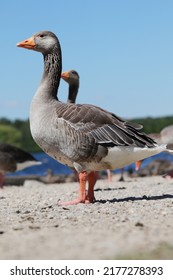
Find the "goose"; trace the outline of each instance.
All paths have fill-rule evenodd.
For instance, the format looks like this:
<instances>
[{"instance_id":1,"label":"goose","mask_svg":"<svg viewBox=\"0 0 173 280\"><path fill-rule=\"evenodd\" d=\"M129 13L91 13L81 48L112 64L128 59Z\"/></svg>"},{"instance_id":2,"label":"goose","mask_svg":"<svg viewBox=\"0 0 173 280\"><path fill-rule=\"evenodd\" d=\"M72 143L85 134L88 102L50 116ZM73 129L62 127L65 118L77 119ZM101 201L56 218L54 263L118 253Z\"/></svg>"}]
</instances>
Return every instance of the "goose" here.
<instances>
[{"instance_id":1,"label":"goose","mask_svg":"<svg viewBox=\"0 0 173 280\"><path fill-rule=\"evenodd\" d=\"M125 120L116 115L97 106L86 104L63 103L58 98L58 89L60 81L62 68L62 59L60 42L57 36L50 31L40 31L29 38L18 43L17 46L23 48L39 52L43 54L44 67L42 79L31 102L30 111L30 127L33 138L38 145L48 154L56 160L73 168L79 173L79 194L75 200L59 203L62 205L71 205L81 203L90 203L94 202L93 191L95 180L90 175L91 171L96 171L121 168L129 164L167 150L166 145L158 145L156 142L141 131L142 126ZM86 186L87 176L89 181L88 192L86 192Z\"/></svg>"},{"instance_id":2,"label":"goose","mask_svg":"<svg viewBox=\"0 0 173 280\"><path fill-rule=\"evenodd\" d=\"M69 84L69 89L67 101L69 103L75 103L76 101L77 96L79 87L79 80L80 78L78 72L75 70L68 70L70 71L66 71L62 73L61 74L61 78L66 82Z\"/></svg>"},{"instance_id":3,"label":"goose","mask_svg":"<svg viewBox=\"0 0 173 280\"><path fill-rule=\"evenodd\" d=\"M24 168L29 167L33 165L37 165L42 163L38 161L30 154L22 149L9 144L4 143L0 143L0 188L3 188L4 182L4 177L6 172L13 172L24 169Z\"/></svg>"}]
</instances>

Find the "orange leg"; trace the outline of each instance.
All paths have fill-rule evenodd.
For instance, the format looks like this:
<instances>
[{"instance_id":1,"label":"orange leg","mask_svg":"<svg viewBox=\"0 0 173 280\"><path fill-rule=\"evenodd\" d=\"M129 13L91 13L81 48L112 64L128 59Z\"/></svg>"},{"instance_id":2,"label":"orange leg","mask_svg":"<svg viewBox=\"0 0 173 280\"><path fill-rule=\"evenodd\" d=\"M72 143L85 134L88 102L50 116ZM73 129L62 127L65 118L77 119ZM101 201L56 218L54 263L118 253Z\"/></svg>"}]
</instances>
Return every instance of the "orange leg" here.
<instances>
[{"instance_id":1,"label":"orange leg","mask_svg":"<svg viewBox=\"0 0 173 280\"><path fill-rule=\"evenodd\" d=\"M72 201L70 201L59 203L61 205L73 205L81 203L88 203L88 201L86 195L86 187L87 177L87 173L85 172L81 172L79 175L79 182L80 184L79 189L79 193L77 199L76 199Z\"/></svg>"},{"instance_id":2,"label":"orange leg","mask_svg":"<svg viewBox=\"0 0 173 280\"><path fill-rule=\"evenodd\" d=\"M98 174L97 172L90 172L88 175L88 191L87 195L88 203L92 203L95 202L94 191L94 187L97 180Z\"/></svg>"}]
</instances>

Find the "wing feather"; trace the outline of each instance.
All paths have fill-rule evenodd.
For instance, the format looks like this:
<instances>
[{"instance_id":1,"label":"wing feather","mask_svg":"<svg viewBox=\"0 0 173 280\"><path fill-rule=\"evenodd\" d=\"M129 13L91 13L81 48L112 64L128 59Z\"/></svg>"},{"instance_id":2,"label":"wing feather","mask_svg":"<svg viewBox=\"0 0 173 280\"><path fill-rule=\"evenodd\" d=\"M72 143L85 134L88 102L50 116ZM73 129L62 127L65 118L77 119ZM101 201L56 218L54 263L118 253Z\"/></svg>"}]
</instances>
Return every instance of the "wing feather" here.
<instances>
[{"instance_id":1,"label":"wing feather","mask_svg":"<svg viewBox=\"0 0 173 280\"><path fill-rule=\"evenodd\" d=\"M126 121L112 113L111 113L96 106L84 104L85 105L77 104L66 104L62 103L62 107L57 110L58 117L69 123L73 129L82 133L86 134L90 137L93 137L98 144L106 146L131 146L129 145L144 147L144 146L153 147L155 143L155 141L142 132L141 133L142 125Z\"/></svg>"}]
</instances>

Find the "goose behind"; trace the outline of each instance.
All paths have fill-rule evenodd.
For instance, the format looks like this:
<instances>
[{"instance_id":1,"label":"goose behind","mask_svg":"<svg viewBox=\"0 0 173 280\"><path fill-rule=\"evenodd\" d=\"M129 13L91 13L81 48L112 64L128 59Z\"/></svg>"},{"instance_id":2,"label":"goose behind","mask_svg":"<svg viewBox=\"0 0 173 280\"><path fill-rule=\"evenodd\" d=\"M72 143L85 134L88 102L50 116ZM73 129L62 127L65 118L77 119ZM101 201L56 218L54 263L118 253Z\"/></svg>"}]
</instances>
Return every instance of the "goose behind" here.
<instances>
[{"instance_id":1,"label":"goose behind","mask_svg":"<svg viewBox=\"0 0 173 280\"><path fill-rule=\"evenodd\" d=\"M68 94L67 103L76 103L77 93L78 95L79 83L79 78L80 80L78 72L74 70L70 70L65 72L64 71L61 75L61 78L69 84L69 90Z\"/></svg>"},{"instance_id":2,"label":"goose behind","mask_svg":"<svg viewBox=\"0 0 173 280\"><path fill-rule=\"evenodd\" d=\"M17 44L16 46L37 51L43 53L44 63L44 70L41 82L31 103L30 114L30 124L32 136L38 145L48 154L58 161L76 169L79 174L80 182L80 194L77 199L71 202L72 204L93 202L93 198L86 196L86 184L87 174L92 171L97 171L107 169L116 169L158 153L167 150L166 145L158 145L149 137L145 134L141 132L141 125L131 123L122 119L114 114L96 106L85 104L68 104L60 102L57 94L61 73L62 64L61 55L61 48L58 38L51 31L41 31L32 36L32 37Z\"/></svg>"}]
</instances>

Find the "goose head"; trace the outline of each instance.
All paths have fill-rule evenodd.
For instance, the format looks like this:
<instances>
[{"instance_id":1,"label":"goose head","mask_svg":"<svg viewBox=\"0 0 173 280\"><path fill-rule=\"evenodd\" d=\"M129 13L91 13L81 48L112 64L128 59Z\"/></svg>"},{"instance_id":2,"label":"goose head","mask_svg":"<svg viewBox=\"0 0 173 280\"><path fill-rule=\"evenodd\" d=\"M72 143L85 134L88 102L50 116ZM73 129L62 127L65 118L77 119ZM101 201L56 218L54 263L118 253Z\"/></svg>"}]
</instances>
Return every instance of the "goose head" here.
<instances>
[{"instance_id":1,"label":"goose head","mask_svg":"<svg viewBox=\"0 0 173 280\"><path fill-rule=\"evenodd\" d=\"M56 46L60 44L59 43L58 39L55 34L49 31L40 31L33 35L29 38L18 43L17 44L18 47L20 47L33 50L40 52L45 55L49 53L52 53L58 47Z\"/></svg>"},{"instance_id":2,"label":"goose head","mask_svg":"<svg viewBox=\"0 0 173 280\"><path fill-rule=\"evenodd\" d=\"M61 74L61 78L69 84L69 85L74 84L77 86L79 86L79 73L78 75L77 71L73 70L69 70L69 71L64 72Z\"/></svg>"},{"instance_id":3,"label":"goose head","mask_svg":"<svg viewBox=\"0 0 173 280\"><path fill-rule=\"evenodd\" d=\"M36 51L41 53L43 54L44 62L44 69L42 79L40 85L35 94L38 98L40 104L44 102L46 99L46 102L50 101L50 99L58 100L57 94L61 75L62 66L62 62L61 47L58 39L55 34L49 31L40 31L33 35L29 38L18 43L17 42L17 46L23 48ZM33 105L33 107L36 106L37 105ZM34 110L36 109L31 109Z\"/></svg>"}]
</instances>

